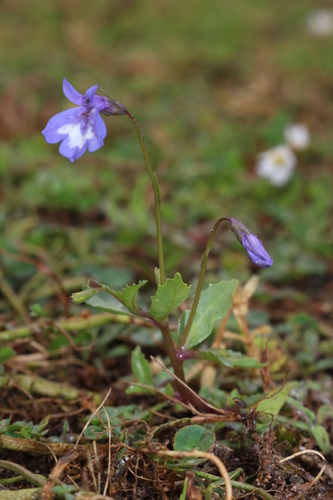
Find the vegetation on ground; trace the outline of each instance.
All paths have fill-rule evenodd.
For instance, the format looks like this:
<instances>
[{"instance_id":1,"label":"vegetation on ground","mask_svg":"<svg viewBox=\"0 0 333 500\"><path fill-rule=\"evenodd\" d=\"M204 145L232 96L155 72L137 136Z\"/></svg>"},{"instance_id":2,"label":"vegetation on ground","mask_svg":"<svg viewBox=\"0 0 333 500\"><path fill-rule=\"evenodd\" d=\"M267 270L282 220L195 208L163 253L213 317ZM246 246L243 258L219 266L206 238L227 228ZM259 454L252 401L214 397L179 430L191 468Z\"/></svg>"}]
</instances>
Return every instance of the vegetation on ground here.
<instances>
[{"instance_id":1,"label":"vegetation on ground","mask_svg":"<svg viewBox=\"0 0 333 500\"><path fill-rule=\"evenodd\" d=\"M332 125L333 33L316 34L308 18L319 5L313 0L298 2L239 1L233 2L98 0L4 2L0 18L0 193L1 201L0 224L0 499L85 499L89 497L179 499L329 499L333 491L332 448L333 431L332 216ZM52 116L71 106L61 92L63 76L81 92L96 84L115 100L119 100L137 118L160 189L166 280L160 281L153 192L135 129L126 116L103 117L108 130L103 148L72 163L58 153L58 145L48 145L41 133ZM273 267L258 270L225 223L217 230L208 258L203 290L189 336L181 340L195 296L202 259L214 223L222 217L235 217L257 234L274 261ZM285 131L288 124L305 124L310 133L310 145L296 152L290 178L279 186L258 175L258 155L286 142ZM185 372L175 378L159 326L168 319L173 342L196 352L180 360Z\"/></svg>"}]
</instances>

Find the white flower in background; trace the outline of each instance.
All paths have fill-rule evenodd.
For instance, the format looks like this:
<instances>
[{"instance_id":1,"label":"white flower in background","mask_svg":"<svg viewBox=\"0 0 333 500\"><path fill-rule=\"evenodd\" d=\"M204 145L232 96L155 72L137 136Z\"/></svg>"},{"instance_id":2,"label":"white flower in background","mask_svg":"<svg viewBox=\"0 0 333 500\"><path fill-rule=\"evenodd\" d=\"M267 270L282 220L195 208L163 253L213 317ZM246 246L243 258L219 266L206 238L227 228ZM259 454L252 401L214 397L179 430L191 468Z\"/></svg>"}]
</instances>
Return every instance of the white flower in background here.
<instances>
[{"instance_id":1,"label":"white flower in background","mask_svg":"<svg viewBox=\"0 0 333 500\"><path fill-rule=\"evenodd\" d=\"M285 139L289 146L296 151L300 151L305 149L309 146L310 142L310 134L308 129L305 125L297 124L290 124L285 127L284 132Z\"/></svg>"},{"instance_id":2,"label":"white flower in background","mask_svg":"<svg viewBox=\"0 0 333 500\"><path fill-rule=\"evenodd\" d=\"M333 9L320 9L314 11L309 14L307 21L307 26L308 30L312 35L322 37L329 36L333 34Z\"/></svg>"},{"instance_id":3,"label":"white flower in background","mask_svg":"<svg viewBox=\"0 0 333 500\"><path fill-rule=\"evenodd\" d=\"M256 172L259 176L269 179L270 183L276 186L281 186L286 184L292 176L296 167L297 159L293 151L286 145L279 145L264 152L257 155Z\"/></svg>"}]
</instances>

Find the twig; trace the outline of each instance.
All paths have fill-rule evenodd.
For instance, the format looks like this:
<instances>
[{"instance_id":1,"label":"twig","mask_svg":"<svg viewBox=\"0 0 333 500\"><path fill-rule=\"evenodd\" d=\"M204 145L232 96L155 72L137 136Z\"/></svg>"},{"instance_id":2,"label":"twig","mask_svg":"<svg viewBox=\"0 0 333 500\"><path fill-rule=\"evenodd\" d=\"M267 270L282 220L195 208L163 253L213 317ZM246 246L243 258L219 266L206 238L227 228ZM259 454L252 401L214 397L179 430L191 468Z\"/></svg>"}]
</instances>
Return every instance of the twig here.
<instances>
[{"instance_id":1,"label":"twig","mask_svg":"<svg viewBox=\"0 0 333 500\"><path fill-rule=\"evenodd\" d=\"M38 500L40 497L40 493L42 489L42 488L38 487L40 488L21 489L17 490L5 490L0 492L0 500Z\"/></svg>"},{"instance_id":2,"label":"twig","mask_svg":"<svg viewBox=\"0 0 333 500\"><path fill-rule=\"evenodd\" d=\"M60 301L64 305L65 316L69 317L70 303L69 298L66 290L61 279L47 264L29 256L25 255L19 255L8 252L4 249L0 249L0 254L8 258L21 262L25 262L30 264L34 266L39 271L47 277L51 279L55 282L59 289L60 290L56 292Z\"/></svg>"},{"instance_id":3,"label":"twig","mask_svg":"<svg viewBox=\"0 0 333 500\"><path fill-rule=\"evenodd\" d=\"M27 311L17 295L6 280L2 270L0 266L0 289L2 293L8 302L19 315L23 321L28 322L29 320L29 316Z\"/></svg>"},{"instance_id":4,"label":"twig","mask_svg":"<svg viewBox=\"0 0 333 500\"><path fill-rule=\"evenodd\" d=\"M29 471L29 470L22 466L12 462L3 460L0 460L0 468L14 472L24 477L24 479L36 486L42 486L46 483L47 479L44 477L40 475L35 474Z\"/></svg>"},{"instance_id":5,"label":"twig","mask_svg":"<svg viewBox=\"0 0 333 500\"><path fill-rule=\"evenodd\" d=\"M74 449L76 449L81 438L85 431L89 425L91 421L94 417L104 405L109 396L111 392L112 388L110 388L107 393L101 404L99 406L93 413L89 418L87 422L83 428L75 444Z\"/></svg>"},{"instance_id":6,"label":"twig","mask_svg":"<svg viewBox=\"0 0 333 500\"><path fill-rule=\"evenodd\" d=\"M111 461L112 457L111 438L111 426L109 416L104 406L103 407L103 408L108 425L109 434L108 437L108 445L109 443L108 456L107 475L106 477L105 484L103 492L103 496L107 496L106 495L111 477Z\"/></svg>"},{"instance_id":7,"label":"twig","mask_svg":"<svg viewBox=\"0 0 333 500\"><path fill-rule=\"evenodd\" d=\"M0 448L2 448L22 452L26 452L41 455L50 455L54 453L57 456L63 456L74 450L74 445L69 443L57 443L36 441L22 438L9 436L5 434L0 434ZM91 449L91 445L86 446L84 445L78 445L76 450L85 457ZM108 450L108 445L104 445L97 445L98 449L101 454Z\"/></svg>"},{"instance_id":8,"label":"twig","mask_svg":"<svg viewBox=\"0 0 333 500\"><path fill-rule=\"evenodd\" d=\"M324 460L322 461L326 462L326 460L324 456L319 452L315 450L304 450L297 452L279 461L282 463L290 460L297 456L299 456L305 454L314 454L319 456Z\"/></svg>"},{"instance_id":9,"label":"twig","mask_svg":"<svg viewBox=\"0 0 333 500\"><path fill-rule=\"evenodd\" d=\"M176 380L187 389L188 393L192 395L192 402L196 402L201 411L202 410L207 411L211 410L213 413L221 415L227 413L223 410L216 408L212 405L211 405L193 391L186 383L181 380L173 373L167 368L162 363L152 356L150 356L151 359L161 366ZM194 413L198 414L199 412L194 408L192 404L188 401L189 405ZM194 401L193 399L194 396Z\"/></svg>"},{"instance_id":10,"label":"twig","mask_svg":"<svg viewBox=\"0 0 333 500\"><path fill-rule=\"evenodd\" d=\"M130 316L113 314L111 313L101 313L92 315L86 318L79 317L75 317L57 322L58 326L65 329L69 332L80 331L109 323L134 324L139 326L143 326L147 328L153 328L153 325L149 322L138 318L134 318ZM26 326L0 332L0 342L6 342L22 338L30 337L35 332L39 332L45 328L50 328L50 326L44 319Z\"/></svg>"},{"instance_id":11,"label":"twig","mask_svg":"<svg viewBox=\"0 0 333 500\"><path fill-rule=\"evenodd\" d=\"M189 451L191 452L179 451L158 450L154 451L150 450L141 450L149 453L154 453L158 456L164 457L185 458L204 458L214 462L220 473L225 482L226 500L232 500L232 487L229 475L227 470L225 466L221 460L216 456L210 453L197 450Z\"/></svg>"},{"instance_id":12,"label":"twig","mask_svg":"<svg viewBox=\"0 0 333 500\"><path fill-rule=\"evenodd\" d=\"M21 374L7 374L3 375L0 375L0 388L6 387L8 383L11 382L19 386L29 393L45 396L49 396L55 398L60 397L68 401L75 400L82 397L82 391L65 383L50 381L41 377ZM99 404L101 400L100 394L89 391L84 392L88 397L92 397L95 404Z\"/></svg>"}]
</instances>

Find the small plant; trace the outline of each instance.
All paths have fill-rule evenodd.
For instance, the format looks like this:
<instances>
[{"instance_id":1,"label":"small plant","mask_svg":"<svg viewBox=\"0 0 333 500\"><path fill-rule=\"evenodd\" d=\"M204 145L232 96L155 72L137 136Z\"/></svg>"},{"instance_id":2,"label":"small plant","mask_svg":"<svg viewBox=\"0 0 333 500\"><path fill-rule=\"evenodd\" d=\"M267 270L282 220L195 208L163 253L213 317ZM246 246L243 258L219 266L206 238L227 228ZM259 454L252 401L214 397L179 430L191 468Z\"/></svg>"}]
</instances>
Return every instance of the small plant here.
<instances>
[{"instance_id":1,"label":"small plant","mask_svg":"<svg viewBox=\"0 0 333 500\"><path fill-rule=\"evenodd\" d=\"M103 146L106 131L106 127L100 115L127 115L135 127L141 146L155 197L155 212L159 267L155 271L157 290L151 298L151 305L148 311L138 306L138 293L147 281L143 280L136 284L127 285L121 290L115 290L105 284L100 283L98 288L88 286L83 291L71 295L75 303L86 303L94 307L117 314L124 314L140 318L152 324L161 331L165 348L175 375L177 388L183 399L197 406L201 403L185 384L183 362L188 359L206 359L229 366L241 366L241 354L217 348L206 349L198 348L211 334L215 323L225 318L231 306L232 297L238 285L237 280L222 281L216 284L211 284L203 291L207 263L216 232L223 222L228 222L231 229L247 252L252 262L261 267L270 267L273 262L263 245L256 235L235 218L222 217L214 224L202 258L200 275L193 303L191 309L185 309L180 318L176 335L171 334L169 319L170 314L184 304L190 292L190 286L184 283L181 275L178 271L173 278L167 278L165 270L162 228L160 207L161 201L160 190L156 175L151 165L141 130L133 115L121 104L109 97L96 95L97 85L88 89L84 95L77 92L64 78L63 89L65 96L78 107L62 112L51 118L43 132L46 141L51 144L60 142L59 152L72 161L81 157L86 150L93 152ZM260 363L252 360L252 366L261 367Z\"/></svg>"}]
</instances>

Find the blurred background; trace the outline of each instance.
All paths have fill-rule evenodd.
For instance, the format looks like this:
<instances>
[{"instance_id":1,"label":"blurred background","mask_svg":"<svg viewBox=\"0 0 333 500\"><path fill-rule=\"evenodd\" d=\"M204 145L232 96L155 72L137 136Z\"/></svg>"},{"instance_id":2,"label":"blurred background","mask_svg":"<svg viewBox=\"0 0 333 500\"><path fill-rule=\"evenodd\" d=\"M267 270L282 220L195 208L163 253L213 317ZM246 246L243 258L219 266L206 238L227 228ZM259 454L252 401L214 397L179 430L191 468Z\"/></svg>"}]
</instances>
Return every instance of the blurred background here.
<instances>
[{"instance_id":1,"label":"blurred background","mask_svg":"<svg viewBox=\"0 0 333 500\"><path fill-rule=\"evenodd\" d=\"M104 117L108 130L104 147L92 155L88 153L72 164L58 153L58 145L47 145L41 133L51 116L73 105L62 94L63 76L81 93L94 84L125 105L139 121L161 187L168 276L179 270L187 282L195 281L212 223L223 215L238 218L258 235L275 261L273 268L261 271L262 284L260 301L269 305L272 318L278 320L288 311L304 310L324 318L332 314L332 270L333 44L333 16L330 2L304 0L300 2L257 0L216 1L136 0L56 0L52 2L3 0L0 9L0 225L1 269L7 281L27 306L52 294L52 282L38 266L42 261L60 277L68 291L78 290L91 276L115 287L145 277L152 278L157 259L152 191L135 129L127 117ZM257 155L285 142L284 130L287 124L305 124L311 136L307 148L296 152L297 163L293 176L282 186L276 186L256 173ZM246 254L227 227L221 229L210 258L208 280L237 277L244 283L254 270ZM51 306L59 313L62 306L56 300ZM0 300L1 309L6 310L6 300Z\"/></svg>"}]
</instances>

